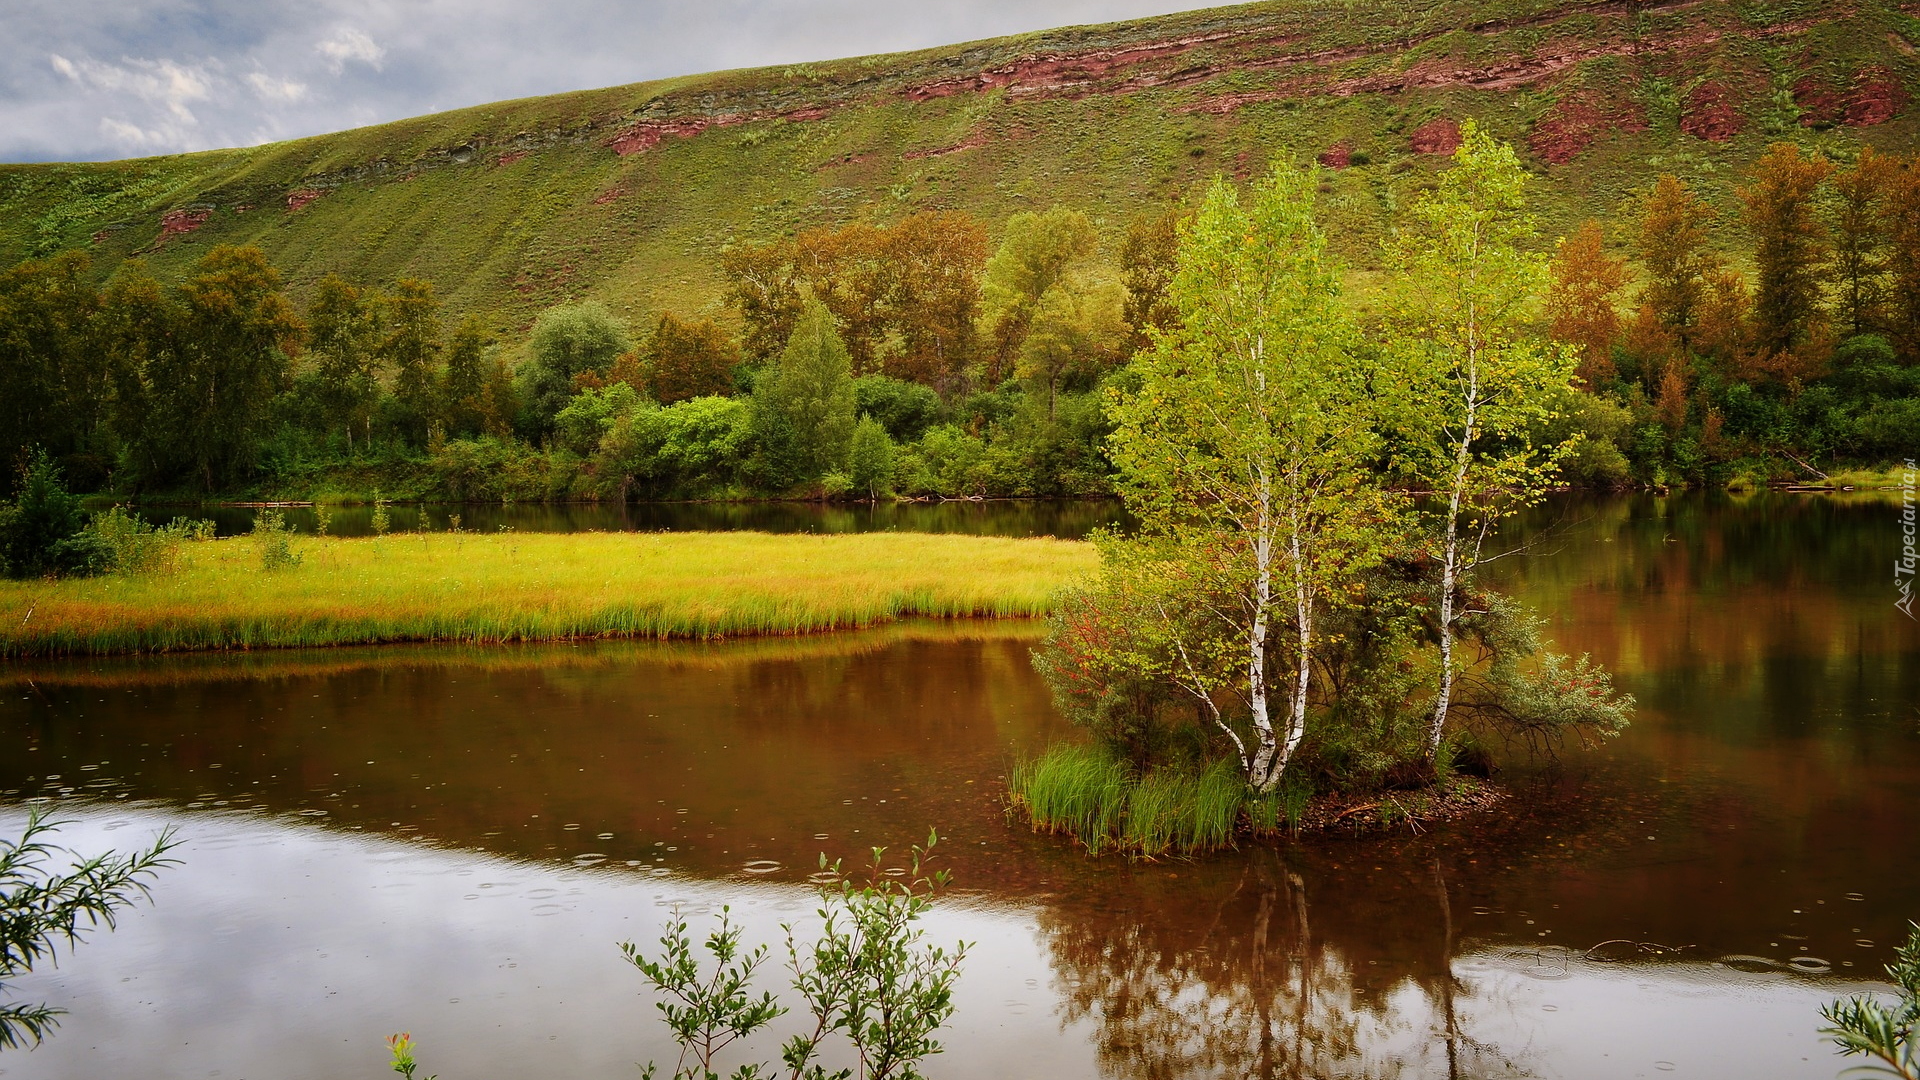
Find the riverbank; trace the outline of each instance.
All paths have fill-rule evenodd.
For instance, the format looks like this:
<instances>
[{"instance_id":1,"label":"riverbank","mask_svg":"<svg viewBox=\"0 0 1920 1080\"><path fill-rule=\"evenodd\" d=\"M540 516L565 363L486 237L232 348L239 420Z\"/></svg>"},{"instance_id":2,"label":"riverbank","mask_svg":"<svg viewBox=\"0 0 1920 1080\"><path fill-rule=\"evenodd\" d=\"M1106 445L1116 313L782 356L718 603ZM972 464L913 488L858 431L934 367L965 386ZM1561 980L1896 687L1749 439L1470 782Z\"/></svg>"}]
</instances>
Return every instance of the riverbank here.
<instances>
[{"instance_id":1,"label":"riverbank","mask_svg":"<svg viewBox=\"0 0 1920 1080\"><path fill-rule=\"evenodd\" d=\"M166 575L0 583L0 658L368 644L407 641L508 642L604 637L704 639L853 629L901 618L1021 618L1045 615L1058 589L1094 571L1098 557L1090 545L1060 540L893 533L824 536L751 533L415 533L363 539L292 537L293 566L267 570L255 540L241 538L184 544L178 569Z\"/></svg>"}]
</instances>

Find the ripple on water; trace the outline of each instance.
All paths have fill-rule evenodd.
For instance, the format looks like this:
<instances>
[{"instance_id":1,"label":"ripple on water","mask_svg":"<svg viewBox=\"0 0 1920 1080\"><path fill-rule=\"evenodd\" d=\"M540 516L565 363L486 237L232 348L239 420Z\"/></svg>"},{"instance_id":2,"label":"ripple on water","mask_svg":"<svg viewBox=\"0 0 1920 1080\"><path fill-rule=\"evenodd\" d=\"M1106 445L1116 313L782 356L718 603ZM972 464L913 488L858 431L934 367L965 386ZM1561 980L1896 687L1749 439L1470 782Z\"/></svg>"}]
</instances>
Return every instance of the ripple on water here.
<instances>
[{"instance_id":1,"label":"ripple on water","mask_svg":"<svg viewBox=\"0 0 1920 1080\"><path fill-rule=\"evenodd\" d=\"M1770 958L1744 954L1734 954L1718 958L1714 963L1739 971L1752 974L1777 973L1784 970L1783 965L1779 962Z\"/></svg>"},{"instance_id":2,"label":"ripple on water","mask_svg":"<svg viewBox=\"0 0 1920 1080\"><path fill-rule=\"evenodd\" d=\"M1788 960L1787 964L1795 973L1808 974L1824 974L1832 971L1832 963L1824 959L1813 956L1796 956Z\"/></svg>"},{"instance_id":3,"label":"ripple on water","mask_svg":"<svg viewBox=\"0 0 1920 1080\"><path fill-rule=\"evenodd\" d=\"M777 861L761 859L749 861L743 865L743 871L750 874L762 875L772 873L781 869L783 864Z\"/></svg>"},{"instance_id":4,"label":"ripple on water","mask_svg":"<svg viewBox=\"0 0 1920 1080\"><path fill-rule=\"evenodd\" d=\"M574 856L571 861L574 866L581 867L591 867L607 861L608 856L602 853L587 852Z\"/></svg>"}]
</instances>

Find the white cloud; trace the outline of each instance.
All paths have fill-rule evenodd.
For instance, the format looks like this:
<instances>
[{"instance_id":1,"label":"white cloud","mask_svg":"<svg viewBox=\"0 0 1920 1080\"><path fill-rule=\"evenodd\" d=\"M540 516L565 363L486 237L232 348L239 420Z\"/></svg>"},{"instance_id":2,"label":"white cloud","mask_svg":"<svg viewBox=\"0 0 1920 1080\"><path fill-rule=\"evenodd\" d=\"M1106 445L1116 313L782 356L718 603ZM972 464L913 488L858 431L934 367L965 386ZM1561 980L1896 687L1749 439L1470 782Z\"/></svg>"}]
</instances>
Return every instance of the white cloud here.
<instances>
[{"instance_id":1,"label":"white cloud","mask_svg":"<svg viewBox=\"0 0 1920 1080\"><path fill-rule=\"evenodd\" d=\"M299 102L307 96L308 88L306 84L293 80L276 78L259 71L247 73L245 80L261 98L271 101L290 102Z\"/></svg>"},{"instance_id":2,"label":"white cloud","mask_svg":"<svg viewBox=\"0 0 1920 1080\"><path fill-rule=\"evenodd\" d=\"M208 65L184 65L169 59L157 60L126 58L120 64L104 63L85 58L75 61L53 53L50 58L54 68L69 79L91 89L115 95L130 96L161 106L179 123L190 125L196 122L190 103L208 100L221 79Z\"/></svg>"},{"instance_id":3,"label":"white cloud","mask_svg":"<svg viewBox=\"0 0 1920 1080\"><path fill-rule=\"evenodd\" d=\"M341 29L332 36L318 43L315 50L327 58L330 69L338 75L349 61L359 61L378 69L386 50L361 31L350 27Z\"/></svg>"}]
</instances>

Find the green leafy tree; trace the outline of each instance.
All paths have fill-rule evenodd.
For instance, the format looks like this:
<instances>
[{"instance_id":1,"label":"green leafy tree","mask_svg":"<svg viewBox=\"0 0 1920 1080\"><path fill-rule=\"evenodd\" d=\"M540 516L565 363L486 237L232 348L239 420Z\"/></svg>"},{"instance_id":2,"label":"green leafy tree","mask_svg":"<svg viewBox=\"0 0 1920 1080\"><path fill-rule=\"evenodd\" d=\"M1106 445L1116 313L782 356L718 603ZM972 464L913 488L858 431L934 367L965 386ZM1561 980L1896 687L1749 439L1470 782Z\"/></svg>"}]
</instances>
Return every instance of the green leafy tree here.
<instances>
[{"instance_id":1,"label":"green leafy tree","mask_svg":"<svg viewBox=\"0 0 1920 1080\"><path fill-rule=\"evenodd\" d=\"M381 323L378 305L362 290L337 275L329 275L316 284L307 312L308 342L307 357L322 411L339 423L351 452L356 428L360 431L364 442L370 445L372 419L379 388Z\"/></svg>"},{"instance_id":2,"label":"green leafy tree","mask_svg":"<svg viewBox=\"0 0 1920 1080\"><path fill-rule=\"evenodd\" d=\"M1123 496L1141 523L1138 542L1107 544L1108 577L1131 582L1150 621L1164 672L1197 701L1238 749L1250 788L1273 791L1306 732L1318 621L1340 597L1340 584L1369 559L1369 526L1381 508L1366 468L1376 451L1366 366L1354 356L1351 328L1312 208L1313 174L1282 169L1256 186L1247 205L1227 182L1216 181L1182 242L1170 293L1181 320L1135 361L1135 387L1113 401L1111 449ZM1278 709L1269 677L1276 667L1289 675ZM1223 691L1240 699L1244 724L1218 704Z\"/></svg>"},{"instance_id":3,"label":"green leafy tree","mask_svg":"<svg viewBox=\"0 0 1920 1080\"><path fill-rule=\"evenodd\" d=\"M161 473L155 438L149 438L153 396L148 387L148 372L168 369L178 344L176 334L180 321L179 306L139 260L125 263L106 284L94 337L112 379L110 422L133 481L152 479Z\"/></svg>"},{"instance_id":4,"label":"green leafy tree","mask_svg":"<svg viewBox=\"0 0 1920 1080\"><path fill-rule=\"evenodd\" d=\"M868 499L876 501L890 491L895 462L895 445L885 426L870 416L862 416L853 431L848 450L847 473L855 491L863 493Z\"/></svg>"},{"instance_id":5,"label":"green leafy tree","mask_svg":"<svg viewBox=\"0 0 1920 1080\"><path fill-rule=\"evenodd\" d=\"M631 347L625 326L601 305L592 302L551 308L537 318L529 345L529 357L516 374L521 405L521 430L531 438L543 438L551 432L554 418L574 392L576 376L586 373L603 374Z\"/></svg>"},{"instance_id":6,"label":"green leafy tree","mask_svg":"<svg viewBox=\"0 0 1920 1080\"><path fill-rule=\"evenodd\" d=\"M1058 207L1046 211L1016 213L1009 218L1001 245L986 264L983 277L983 320L990 343L986 381L996 385L1014 365L1046 293L1066 283L1070 273L1083 267L1097 248L1097 235L1089 218L1079 211Z\"/></svg>"},{"instance_id":7,"label":"green leafy tree","mask_svg":"<svg viewBox=\"0 0 1920 1080\"><path fill-rule=\"evenodd\" d=\"M382 366L392 372L393 393L403 413L409 439L417 443L425 440L432 429L445 426L441 407L437 398L438 368L445 346L439 315L439 305L431 284L417 279L401 279L384 301L385 333L378 348Z\"/></svg>"},{"instance_id":8,"label":"green leafy tree","mask_svg":"<svg viewBox=\"0 0 1920 1080\"><path fill-rule=\"evenodd\" d=\"M849 353L834 327L832 317L824 305L808 304L780 356L760 372L753 395L754 425L763 458L763 480L775 488L812 481L843 467L856 420L856 402Z\"/></svg>"},{"instance_id":9,"label":"green leafy tree","mask_svg":"<svg viewBox=\"0 0 1920 1080\"><path fill-rule=\"evenodd\" d=\"M1112 368L1119 360L1129 335L1123 315L1125 291L1115 282L1092 279L1067 279L1056 283L1041 296L1031 316L1028 332L1019 350L1015 371L1034 391L1044 391L1047 420L1056 419L1058 396L1063 383L1078 378L1090 380Z\"/></svg>"},{"instance_id":10,"label":"green leafy tree","mask_svg":"<svg viewBox=\"0 0 1920 1080\"><path fill-rule=\"evenodd\" d=\"M290 356L297 350L304 328L282 292L280 276L258 248L220 245L197 262L194 276L180 288L173 347L149 358L145 381L150 413L142 435L163 478L196 482L207 492L227 486L252 466L270 418L271 401L285 384Z\"/></svg>"},{"instance_id":11,"label":"green leafy tree","mask_svg":"<svg viewBox=\"0 0 1920 1080\"><path fill-rule=\"evenodd\" d=\"M1546 258L1531 251L1535 227L1524 203L1528 175L1512 149L1469 123L1463 126L1463 143L1437 187L1415 201L1409 226L1391 256L1404 284L1393 311L1388 349L1397 375L1389 384L1401 391L1400 444L1407 466L1435 491L1432 557L1439 567L1435 619L1440 651L1439 685L1427 738L1430 756L1440 748L1458 671L1454 647L1464 609L1463 590L1479 565L1492 524L1543 494L1562 448L1532 446L1528 434L1542 428L1574 374L1571 351L1537 337L1534 324L1548 273Z\"/></svg>"},{"instance_id":12,"label":"green leafy tree","mask_svg":"<svg viewBox=\"0 0 1920 1080\"><path fill-rule=\"evenodd\" d=\"M18 496L12 504L0 504L0 572L15 578L31 578L54 574L85 573L95 570L95 554L84 531L88 521L79 500L67 490L58 467L41 447L32 449L17 482Z\"/></svg>"},{"instance_id":13,"label":"green leafy tree","mask_svg":"<svg viewBox=\"0 0 1920 1080\"><path fill-rule=\"evenodd\" d=\"M28 446L43 446L57 457L70 460L88 451L101 452L112 383L101 353L93 339L92 324L101 304L88 257L80 253L70 253L46 260L25 262L0 275L0 453L10 467ZM103 467L87 478L89 487L105 479Z\"/></svg>"},{"instance_id":14,"label":"green leafy tree","mask_svg":"<svg viewBox=\"0 0 1920 1080\"><path fill-rule=\"evenodd\" d=\"M448 433L456 435L476 434L486 429L485 401L488 372L486 357L489 342L484 323L477 316L469 315L456 326L445 349L446 360L438 393Z\"/></svg>"}]
</instances>

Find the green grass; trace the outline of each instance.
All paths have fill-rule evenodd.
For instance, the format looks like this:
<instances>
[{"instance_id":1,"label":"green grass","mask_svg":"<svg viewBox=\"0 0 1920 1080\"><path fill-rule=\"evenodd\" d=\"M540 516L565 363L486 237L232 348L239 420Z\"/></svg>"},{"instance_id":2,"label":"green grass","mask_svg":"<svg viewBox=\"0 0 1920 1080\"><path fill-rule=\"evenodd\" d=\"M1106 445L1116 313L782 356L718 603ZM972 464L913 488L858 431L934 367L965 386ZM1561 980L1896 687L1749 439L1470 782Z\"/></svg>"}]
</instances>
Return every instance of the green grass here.
<instances>
[{"instance_id":1,"label":"green grass","mask_svg":"<svg viewBox=\"0 0 1920 1080\"><path fill-rule=\"evenodd\" d=\"M1809 0L1767 4L1713 0L1670 8L1594 14L1576 0L1454 0L1396 5L1281 0L884 56L699 76L498 103L259 147L92 164L0 166L0 265L69 248L94 250L103 270L139 253L163 276L177 275L216 242L258 243L284 271L298 297L330 271L367 283L414 275L434 281L452 310L488 313L514 336L538 309L569 298L596 298L637 319L666 307L693 315L719 309L718 253L727 245L850 220L890 220L917 209L965 208L997 231L1010 213L1058 202L1087 210L1112 242L1135 210L1178 195L1213 174L1252 175L1276 159L1302 161L1343 142L1368 163L1327 175L1323 211L1334 243L1364 278L1393 219L1444 162L1411 152L1410 133L1433 117L1474 118L1521 146L1557 103L1574 95L1644 109L1649 127L1638 133L1610 125L1570 164L1538 166L1535 204L1549 237L1588 217L1630 223L1634 196L1662 171L1680 174L1730 217L1741 172L1776 137L1846 157L1864 143L1906 152L1920 140L1913 109L1876 128L1803 128L1769 89L1806 77L1843 87L1865 68L1881 66L1915 86L1920 20L1889 0L1839 7ZM1136 60L1062 93L1037 74L1018 87L913 100L909 88L1049 55L1098 58L1132 49ZM814 108L819 119L768 118L716 127L622 158L607 144L638 115L685 118ZM1746 130L1727 142L1706 142L1679 130L1685 96L1707 78L1733 85ZM1441 72L1481 72L1586 49L1593 58L1494 90L1470 79L1341 92L1340 84ZM191 206L213 210L200 230L157 244L162 214ZM1214 43L1160 55L1140 46L1211 35ZM1303 65L1285 58L1330 49L1351 50L1338 60ZM291 211L287 195L307 188L325 194ZM1246 102L1223 112L1199 108L1232 93ZM1730 249L1746 239L1731 224L1717 233ZM938 156L916 152L974 142L979 146Z\"/></svg>"},{"instance_id":2,"label":"green grass","mask_svg":"<svg viewBox=\"0 0 1920 1080\"><path fill-rule=\"evenodd\" d=\"M1027 815L1037 831L1072 836L1092 853L1119 851L1150 858L1171 854L1191 854L1233 847L1248 794L1237 766L1231 761L1217 762L1197 773L1172 767L1157 768L1140 775L1101 749L1061 744L1037 758L1016 764L1008 780L1013 808Z\"/></svg>"},{"instance_id":3,"label":"green grass","mask_svg":"<svg viewBox=\"0 0 1920 1080\"><path fill-rule=\"evenodd\" d=\"M1066 541L894 533L833 536L714 533L432 534L356 539L295 537L290 541L298 566L265 571L257 537L186 544L178 571L169 575L0 583L0 658L359 644L405 641L500 642L602 637L689 638L792 634L858 628L904 618L1020 618L1044 615L1058 589L1092 572L1098 558L1090 545Z\"/></svg>"}]
</instances>

